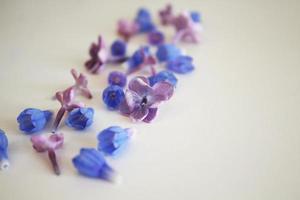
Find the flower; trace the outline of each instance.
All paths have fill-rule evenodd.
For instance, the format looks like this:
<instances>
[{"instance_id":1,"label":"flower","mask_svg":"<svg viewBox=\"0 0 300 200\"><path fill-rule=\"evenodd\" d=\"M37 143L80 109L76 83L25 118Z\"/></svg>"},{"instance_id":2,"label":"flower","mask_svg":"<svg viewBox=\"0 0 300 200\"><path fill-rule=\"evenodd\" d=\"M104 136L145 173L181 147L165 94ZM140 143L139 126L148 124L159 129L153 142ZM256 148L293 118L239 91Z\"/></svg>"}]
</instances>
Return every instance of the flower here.
<instances>
[{"instance_id":1,"label":"flower","mask_svg":"<svg viewBox=\"0 0 300 200\"><path fill-rule=\"evenodd\" d=\"M0 129L0 170L8 169L10 164L9 165L8 155L8 151L7 153L8 147L8 140L6 135L4 131Z\"/></svg>"},{"instance_id":2,"label":"flower","mask_svg":"<svg viewBox=\"0 0 300 200\"><path fill-rule=\"evenodd\" d=\"M61 107L57 113L56 117L53 124L53 128L52 132L55 133L66 111L69 112L76 108L84 107L84 104L80 102L77 103L75 102L74 101L75 94L74 89L75 88L71 87L62 92L57 92L56 95L56 99L60 102L61 106Z\"/></svg>"},{"instance_id":3,"label":"flower","mask_svg":"<svg viewBox=\"0 0 300 200\"><path fill-rule=\"evenodd\" d=\"M169 3L165 8L159 11L159 15L160 19L162 25L168 25L172 24L172 21L174 17L173 14L173 10L171 5Z\"/></svg>"},{"instance_id":4,"label":"flower","mask_svg":"<svg viewBox=\"0 0 300 200\"><path fill-rule=\"evenodd\" d=\"M137 34L138 30L139 30L139 26L136 22L132 22L121 19L121 20L118 21L118 29L117 31L120 36L123 37L124 40L127 41L134 35Z\"/></svg>"},{"instance_id":5,"label":"flower","mask_svg":"<svg viewBox=\"0 0 300 200\"><path fill-rule=\"evenodd\" d=\"M108 155L116 155L122 151L128 142L129 139L135 131L134 129L124 129L118 126L112 126L103 130L99 133L97 137L98 141L98 150L103 152Z\"/></svg>"},{"instance_id":6,"label":"flower","mask_svg":"<svg viewBox=\"0 0 300 200\"><path fill-rule=\"evenodd\" d=\"M57 134L52 134L48 137L44 135L35 135L31 137L31 141L33 145L33 147L36 151L41 153L44 152L48 152L48 156L51 162L55 174L60 175L60 169L56 159L56 155L55 150L60 149L63 145L64 139L63 134L59 133L55 133Z\"/></svg>"},{"instance_id":7,"label":"flower","mask_svg":"<svg viewBox=\"0 0 300 200\"><path fill-rule=\"evenodd\" d=\"M73 128L78 130L82 130L90 126L93 122L94 111L93 108L76 108L69 112L68 116L66 120L66 125Z\"/></svg>"},{"instance_id":8,"label":"flower","mask_svg":"<svg viewBox=\"0 0 300 200\"><path fill-rule=\"evenodd\" d=\"M151 45L159 45L163 43L164 43L164 38L165 40L163 33L159 31L153 31L149 33L148 36L148 40Z\"/></svg>"},{"instance_id":9,"label":"flower","mask_svg":"<svg viewBox=\"0 0 300 200\"><path fill-rule=\"evenodd\" d=\"M157 53L156 51L156 56L160 62L172 60L173 59L180 55L181 53L180 49L178 49L175 45L171 44L163 44L159 46L158 45Z\"/></svg>"},{"instance_id":10,"label":"flower","mask_svg":"<svg viewBox=\"0 0 300 200\"><path fill-rule=\"evenodd\" d=\"M202 22L201 21L201 17L200 13L196 11L192 11L191 13L190 11L190 16L193 21L193 22L198 23Z\"/></svg>"},{"instance_id":11,"label":"flower","mask_svg":"<svg viewBox=\"0 0 300 200\"><path fill-rule=\"evenodd\" d=\"M143 68L149 66L151 70L152 74L156 74L154 66L156 64L156 60L155 59L151 54L150 50L148 46L144 46L135 51L132 56L128 59L128 64L129 68L128 69L127 74L130 74L142 69Z\"/></svg>"},{"instance_id":12,"label":"flower","mask_svg":"<svg viewBox=\"0 0 300 200\"><path fill-rule=\"evenodd\" d=\"M124 57L126 54L126 43L121 40L117 40L113 42L110 49L111 50L111 54L114 56L119 57Z\"/></svg>"},{"instance_id":13,"label":"flower","mask_svg":"<svg viewBox=\"0 0 300 200\"><path fill-rule=\"evenodd\" d=\"M117 85L112 85L110 86L109 86L103 91L102 98L108 109L113 110L114 110L118 109L120 104L123 100L125 96L122 88Z\"/></svg>"},{"instance_id":14,"label":"flower","mask_svg":"<svg viewBox=\"0 0 300 200\"><path fill-rule=\"evenodd\" d=\"M162 71L148 78L149 80L150 86L152 86L157 83L163 81L169 82L171 84L175 87L177 83L178 80L177 79L173 73L169 71L165 70L166 71Z\"/></svg>"},{"instance_id":15,"label":"flower","mask_svg":"<svg viewBox=\"0 0 300 200\"><path fill-rule=\"evenodd\" d=\"M33 108L29 108L22 111L17 118L17 120L19 124L19 129L24 132L24 133L29 135L36 132L41 131L46 126L47 122L51 119L52 113L53 112L47 111L49 110L44 111L37 109Z\"/></svg>"},{"instance_id":16,"label":"flower","mask_svg":"<svg viewBox=\"0 0 300 200\"><path fill-rule=\"evenodd\" d=\"M76 93L79 93L86 97L86 98L91 99L92 97L92 95L90 91L87 86L88 85L88 81L85 75L81 73L78 75L77 71L75 69L71 69L71 73L75 81L75 84L71 87L73 87Z\"/></svg>"},{"instance_id":17,"label":"flower","mask_svg":"<svg viewBox=\"0 0 300 200\"><path fill-rule=\"evenodd\" d=\"M81 148L80 151L79 155L75 156L72 160L73 164L79 173L85 176L89 177L102 179L107 181L114 182L115 180L116 174L115 172L107 163L101 152L97 151L96 149L90 148Z\"/></svg>"},{"instance_id":18,"label":"flower","mask_svg":"<svg viewBox=\"0 0 300 200\"><path fill-rule=\"evenodd\" d=\"M170 99L174 91L174 87L169 83L165 81L159 82L150 87L148 79L144 77L136 77L131 80L128 86L128 89L125 94L125 100L121 103L120 108L120 112L125 115L131 117L135 121L143 121L149 123L154 119L157 113L157 107L160 102L165 101Z\"/></svg>"},{"instance_id":19,"label":"flower","mask_svg":"<svg viewBox=\"0 0 300 200\"><path fill-rule=\"evenodd\" d=\"M168 61L167 64L167 69L172 71L176 73L183 74L189 73L190 72L194 70L194 66L192 62L193 61L192 57L186 56L180 56L176 58L176 59Z\"/></svg>"},{"instance_id":20,"label":"flower","mask_svg":"<svg viewBox=\"0 0 300 200\"><path fill-rule=\"evenodd\" d=\"M107 51L103 40L101 36L99 36L98 41L97 43L92 43L90 48L89 53L91 58L85 63L86 69L92 73L96 74L97 73L101 70L106 62L108 57L107 55Z\"/></svg>"},{"instance_id":21,"label":"flower","mask_svg":"<svg viewBox=\"0 0 300 200\"><path fill-rule=\"evenodd\" d=\"M136 18L135 17L135 21L139 26L139 32L141 32L141 33L153 31L155 28L155 26L152 21L150 13L147 9L141 8L138 12Z\"/></svg>"},{"instance_id":22,"label":"flower","mask_svg":"<svg viewBox=\"0 0 300 200\"><path fill-rule=\"evenodd\" d=\"M108 79L108 83L111 85L117 85L121 87L125 87L127 82L127 79L125 74L121 72L115 71L114 71L110 73Z\"/></svg>"}]
</instances>

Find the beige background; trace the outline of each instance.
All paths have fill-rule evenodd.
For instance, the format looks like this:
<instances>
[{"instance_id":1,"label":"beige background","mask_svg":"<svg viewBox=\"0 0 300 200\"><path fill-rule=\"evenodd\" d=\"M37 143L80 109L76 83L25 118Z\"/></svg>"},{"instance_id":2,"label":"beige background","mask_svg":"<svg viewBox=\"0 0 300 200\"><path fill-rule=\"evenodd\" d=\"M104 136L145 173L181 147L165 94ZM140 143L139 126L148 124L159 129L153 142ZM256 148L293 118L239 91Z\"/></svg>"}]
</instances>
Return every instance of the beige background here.
<instances>
[{"instance_id":1,"label":"beige background","mask_svg":"<svg viewBox=\"0 0 300 200\"><path fill-rule=\"evenodd\" d=\"M82 1L60 1L0 0L0 114L0 127L8 133L10 144L11 167L8 171L0 173L0 200L95 199L173 199L266 200L296 200L300 199L300 70L300 12L300 1L261 0L241 1L194 0L176 1L174 5L176 10L189 9L202 11L205 31L202 46L180 45L186 52L195 58L196 70L192 75L179 76L179 84L174 97L171 101L161 106L160 115L152 125L134 124L117 113L105 111L100 95L106 84L106 76L110 70L120 68L111 67L98 76L89 75L90 82L95 98L84 103L96 109L95 124L83 134L63 126L61 130L65 133L66 142L59 158L63 173L59 178L53 175L46 157L34 152L27 136L20 133L17 128L16 117L23 108L32 107L57 110L60 104L50 99L55 92L69 86L73 81L68 71L72 67L85 72L83 64L86 59L89 45L101 32L108 43L115 39L116 20L122 17L132 18L138 7L145 6L155 12L165 4L161 0L142 1ZM96 133L110 125L120 125L126 127L136 127L139 132L126 151L121 157L107 160L124 177L121 185L113 185L79 176L72 165L71 158L78 153L80 147L96 147ZM134 39L130 45L130 52L138 47L145 38L139 37ZM173 29L164 29L170 38Z\"/></svg>"}]
</instances>

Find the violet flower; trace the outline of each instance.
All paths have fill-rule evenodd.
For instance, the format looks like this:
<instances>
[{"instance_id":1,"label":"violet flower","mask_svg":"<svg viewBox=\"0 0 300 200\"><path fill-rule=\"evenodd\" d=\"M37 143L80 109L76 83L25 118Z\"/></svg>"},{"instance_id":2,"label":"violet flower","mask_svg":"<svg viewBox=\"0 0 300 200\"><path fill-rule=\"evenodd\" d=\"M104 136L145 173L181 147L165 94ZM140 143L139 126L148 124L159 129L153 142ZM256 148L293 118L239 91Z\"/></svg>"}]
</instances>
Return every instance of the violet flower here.
<instances>
[{"instance_id":1,"label":"violet flower","mask_svg":"<svg viewBox=\"0 0 300 200\"><path fill-rule=\"evenodd\" d=\"M35 135L31 137L31 141L33 145L33 148L38 152L48 152L48 156L51 162L55 174L60 175L60 170L59 166L57 162L55 150L56 150L62 147L63 145L64 139L63 134L59 133L55 134L52 134L48 137L44 135Z\"/></svg>"},{"instance_id":2,"label":"violet flower","mask_svg":"<svg viewBox=\"0 0 300 200\"><path fill-rule=\"evenodd\" d=\"M174 17L173 12L173 10L171 4L167 4L165 8L159 11L159 15L160 19L162 25L171 25Z\"/></svg>"},{"instance_id":3,"label":"violet flower","mask_svg":"<svg viewBox=\"0 0 300 200\"><path fill-rule=\"evenodd\" d=\"M166 81L159 82L153 85L153 87L150 86L147 78L143 77L137 77L132 79L128 85L128 89L125 94L125 100L121 103L120 108L120 112L125 115L131 117L135 121L143 121L149 123L154 119L157 113L159 103L166 100L170 99L173 94L174 90L174 86Z\"/></svg>"},{"instance_id":4,"label":"violet flower","mask_svg":"<svg viewBox=\"0 0 300 200\"><path fill-rule=\"evenodd\" d=\"M118 25L117 30L118 34L126 41L127 41L133 36L137 34L139 30L139 28L138 24L134 21L129 21L121 19L121 20L118 21Z\"/></svg>"},{"instance_id":5,"label":"violet flower","mask_svg":"<svg viewBox=\"0 0 300 200\"><path fill-rule=\"evenodd\" d=\"M85 63L85 66L87 70L94 74L99 73L100 69L104 66L107 60L108 54L107 56L107 51L105 45L105 44L101 36L99 36L98 41L97 43L92 43L90 48L89 53L91 58Z\"/></svg>"},{"instance_id":6,"label":"violet flower","mask_svg":"<svg viewBox=\"0 0 300 200\"><path fill-rule=\"evenodd\" d=\"M71 73L75 81L75 85L74 83L73 87L76 93L79 93L86 97L86 98L91 99L92 97L91 91L90 91L88 87L87 88L88 82L87 78L84 74L80 73L79 76L77 72L75 69L71 69Z\"/></svg>"},{"instance_id":7,"label":"violet flower","mask_svg":"<svg viewBox=\"0 0 300 200\"><path fill-rule=\"evenodd\" d=\"M56 116L53 127L53 133L56 132L57 129L66 111L69 112L73 110L75 108L79 108L84 106L84 104L80 102L78 103L74 102L75 92L73 87L71 87L62 92L57 92L56 95L56 99L60 102L61 106Z\"/></svg>"}]
</instances>

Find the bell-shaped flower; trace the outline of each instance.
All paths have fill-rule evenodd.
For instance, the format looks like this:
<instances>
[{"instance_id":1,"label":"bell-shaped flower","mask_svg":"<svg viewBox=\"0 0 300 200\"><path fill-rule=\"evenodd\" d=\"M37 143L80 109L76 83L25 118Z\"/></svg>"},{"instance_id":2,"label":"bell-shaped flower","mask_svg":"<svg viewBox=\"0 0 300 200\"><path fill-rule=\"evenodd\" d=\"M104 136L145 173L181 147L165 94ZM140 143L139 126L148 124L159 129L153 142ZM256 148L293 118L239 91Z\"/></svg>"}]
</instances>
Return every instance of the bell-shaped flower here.
<instances>
[{"instance_id":1,"label":"bell-shaped flower","mask_svg":"<svg viewBox=\"0 0 300 200\"><path fill-rule=\"evenodd\" d=\"M93 108L76 108L69 112L66 121L67 126L71 127L78 130L83 130L88 127L93 123L94 112Z\"/></svg>"},{"instance_id":2,"label":"bell-shaped flower","mask_svg":"<svg viewBox=\"0 0 300 200\"><path fill-rule=\"evenodd\" d=\"M8 158L8 140L6 135L4 131L0 129L0 170L3 170L8 169L10 164Z\"/></svg>"}]
</instances>

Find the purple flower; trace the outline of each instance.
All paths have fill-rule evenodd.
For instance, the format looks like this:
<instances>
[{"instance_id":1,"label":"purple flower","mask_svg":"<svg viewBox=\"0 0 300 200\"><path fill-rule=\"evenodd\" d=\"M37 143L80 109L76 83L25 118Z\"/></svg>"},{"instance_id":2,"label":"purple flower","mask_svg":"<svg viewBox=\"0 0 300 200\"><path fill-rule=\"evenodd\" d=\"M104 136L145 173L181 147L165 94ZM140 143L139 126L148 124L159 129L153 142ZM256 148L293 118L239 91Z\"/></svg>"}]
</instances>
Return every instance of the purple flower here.
<instances>
[{"instance_id":1,"label":"purple flower","mask_svg":"<svg viewBox=\"0 0 300 200\"><path fill-rule=\"evenodd\" d=\"M75 81L75 83L73 87L76 93L79 93L86 97L86 98L91 99L92 97L92 95L90 91L87 86L88 85L88 81L85 75L81 73L78 75L77 71L74 68L73 70L72 68L71 73Z\"/></svg>"},{"instance_id":2,"label":"purple flower","mask_svg":"<svg viewBox=\"0 0 300 200\"><path fill-rule=\"evenodd\" d=\"M138 33L139 27L137 23L133 21L134 22L123 20L119 20L118 23L118 27L117 31L120 36L123 37L124 40L127 41L134 35Z\"/></svg>"},{"instance_id":3,"label":"purple flower","mask_svg":"<svg viewBox=\"0 0 300 200\"><path fill-rule=\"evenodd\" d=\"M159 45L163 43L164 43L165 38L164 37L163 33L159 31L153 31L149 33L148 36L148 40L151 45Z\"/></svg>"},{"instance_id":4,"label":"purple flower","mask_svg":"<svg viewBox=\"0 0 300 200\"><path fill-rule=\"evenodd\" d=\"M192 57L186 56L178 56L178 57L174 59L167 62L167 69L176 73L183 74L185 74L190 72L194 70L194 66L192 62L193 61Z\"/></svg>"},{"instance_id":5,"label":"purple flower","mask_svg":"<svg viewBox=\"0 0 300 200\"><path fill-rule=\"evenodd\" d=\"M64 139L63 134L59 133L55 134L52 134L48 137L44 135L35 135L31 137L31 141L33 145L33 148L38 152L48 152L48 156L51 162L55 174L59 175L60 173L60 169L56 159L56 155L55 151L63 146Z\"/></svg>"},{"instance_id":6,"label":"purple flower","mask_svg":"<svg viewBox=\"0 0 300 200\"><path fill-rule=\"evenodd\" d=\"M163 81L169 82L171 84L175 87L178 81L174 74L170 71L165 70L163 71L162 71L148 78L151 86L152 86L157 83Z\"/></svg>"},{"instance_id":7,"label":"purple flower","mask_svg":"<svg viewBox=\"0 0 300 200\"><path fill-rule=\"evenodd\" d=\"M99 36L98 41L97 43L92 43L89 52L91 58L85 63L85 65L87 70L94 74L99 73L101 69L102 69L106 62L108 57L107 55L107 51L103 40L101 36Z\"/></svg>"},{"instance_id":8,"label":"purple flower","mask_svg":"<svg viewBox=\"0 0 300 200\"><path fill-rule=\"evenodd\" d=\"M125 74L121 72L115 71L114 71L110 73L108 79L108 83L111 85L117 85L121 87L125 87L127 82L127 78Z\"/></svg>"},{"instance_id":9,"label":"purple flower","mask_svg":"<svg viewBox=\"0 0 300 200\"><path fill-rule=\"evenodd\" d=\"M174 86L169 83L164 81L156 83L153 87L150 86L147 78L143 77L136 77L131 80L128 86L128 89L125 94L125 100L121 103L120 108L120 112L125 115L131 117L135 121L143 121L148 123L152 121L155 117L157 113L157 107L160 102L170 99L173 94L174 90Z\"/></svg>"},{"instance_id":10,"label":"purple flower","mask_svg":"<svg viewBox=\"0 0 300 200\"><path fill-rule=\"evenodd\" d=\"M173 14L173 10L171 5L169 3L165 8L159 11L159 15L160 19L162 25L168 25L172 24L173 18L174 18Z\"/></svg>"}]
</instances>

